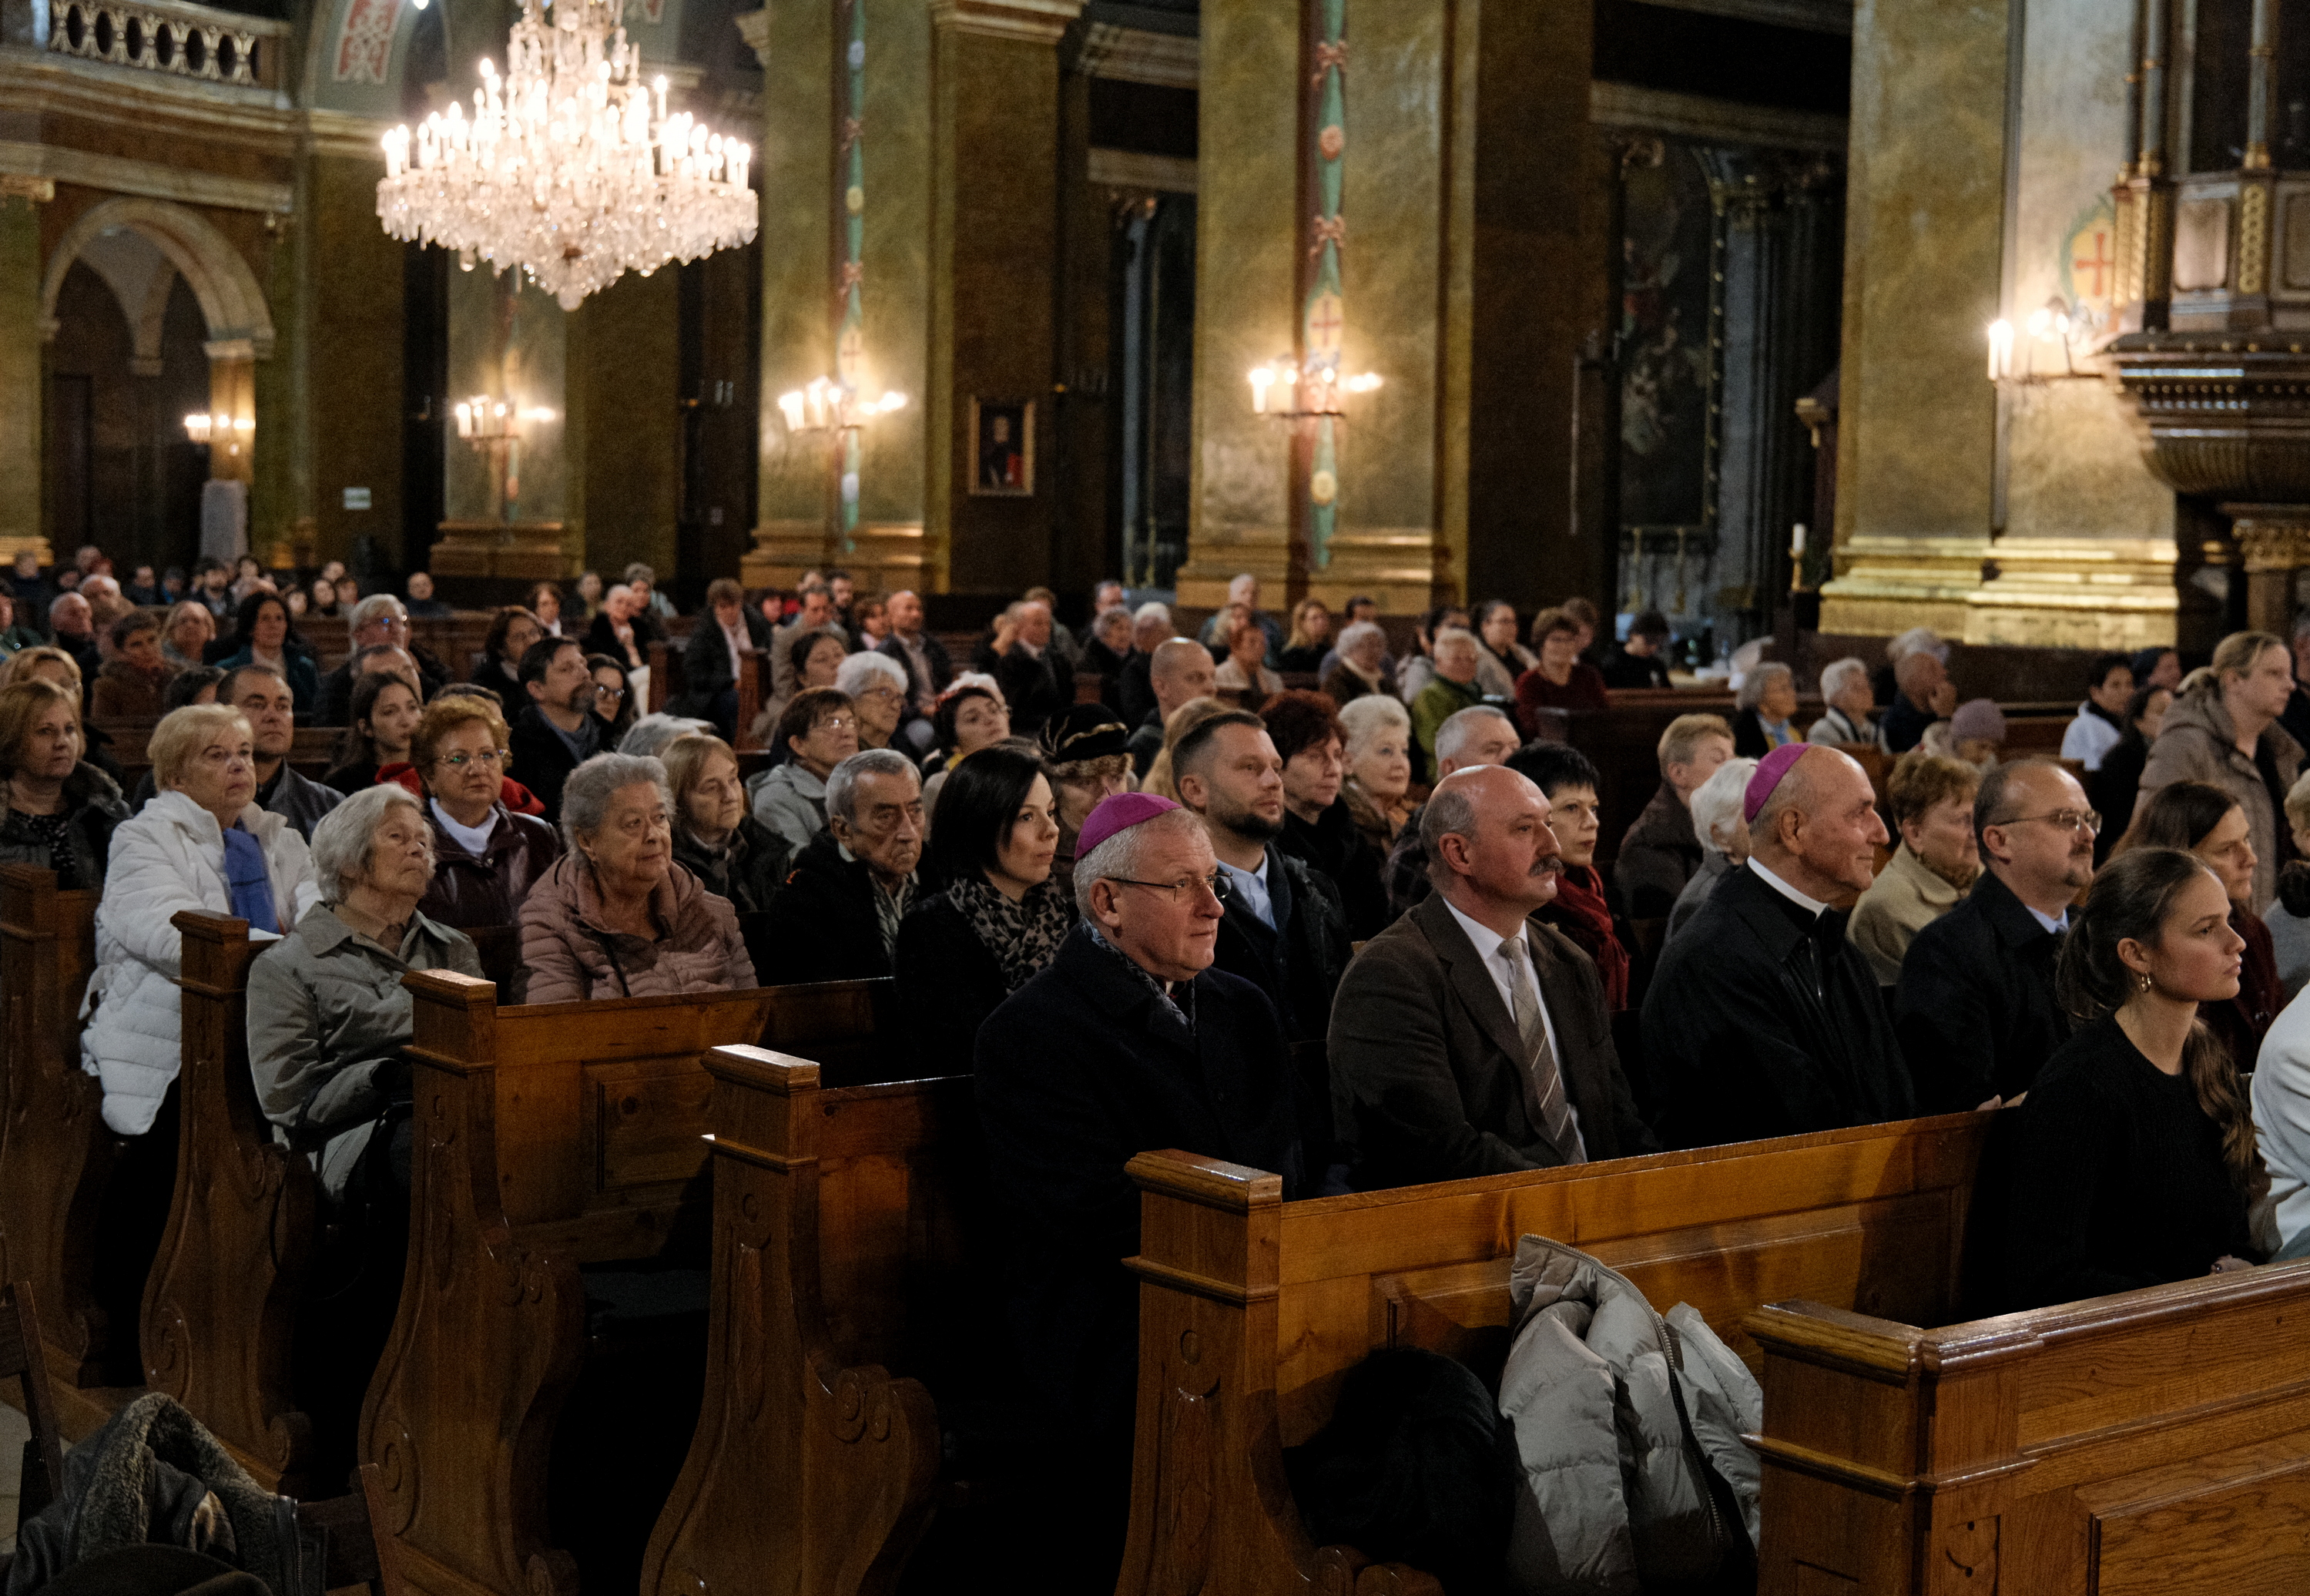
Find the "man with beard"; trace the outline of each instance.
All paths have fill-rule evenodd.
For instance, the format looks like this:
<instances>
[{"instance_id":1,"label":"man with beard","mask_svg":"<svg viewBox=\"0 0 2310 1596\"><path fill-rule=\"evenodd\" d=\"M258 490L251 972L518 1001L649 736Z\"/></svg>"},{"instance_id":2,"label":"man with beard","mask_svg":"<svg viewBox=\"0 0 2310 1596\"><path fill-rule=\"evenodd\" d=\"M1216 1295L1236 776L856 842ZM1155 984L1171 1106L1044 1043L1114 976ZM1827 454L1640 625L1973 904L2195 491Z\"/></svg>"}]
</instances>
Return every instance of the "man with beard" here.
<instances>
[{"instance_id":1,"label":"man with beard","mask_svg":"<svg viewBox=\"0 0 2310 1596\"><path fill-rule=\"evenodd\" d=\"M1657 1150L1637 1111L1614 1047L1601 980L1585 953L1537 916L1555 898L1562 865L1547 800L1531 781L1514 770L1486 764L1457 769L1439 782L1420 817L1433 889L1419 905L1367 944L1350 967L1334 1000L1329 1042L1334 1123L1349 1185L1368 1190L1600 1160Z\"/></svg>"},{"instance_id":2,"label":"man with beard","mask_svg":"<svg viewBox=\"0 0 2310 1596\"><path fill-rule=\"evenodd\" d=\"M1889 862L1853 909L1847 938L1864 953L1880 986L1897 985L1906 957L1916 935L1955 906L1980 873L1980 858L1973 822L1973 806L1982 776L1979 768L1953 758L1914 750L1896 762L1888 780L1888 799L1900 843Z\"/></svg>"},{"instance_id":3,"label":"man with beard","mask_svg":"<svg viewBox=\"0 0 2310 1596\"><path fill-rule=\"evenodd\" d=\"M2068 1037L2071 1028L2055 995L2055 968L2072 906L2093 880L2095 820L2080 784L2062 767L2041 759L1996 766L1983 777L1972 816L1984 872L1961 904L1918 934L1903 966L1897 1000L1897 1023L1915 1083L1918 1112L1930 1114L1993 1106L2026 1092L2042 1065Z\"/></svg>"},{"instance_id":4,"label":"man with beard","mask_svg":"<svg viewBox=\"0 0 2310 1596\"><path fill-rule=\"evenodd\" d=\"M546 820L558 824L561 791L571 771L599 750L601 721L592 712L595 690L582 646L574 638L547 637L532 645L523 656L518 674L530 700L510 727L511 773L539 800Z\"/></svg>"},{"instance_id":5,"label":"man with beard","mask_svg":"<svg viewBox=\"0 0 2310 1596\"><path fill-rule=\"evenodd\" d=\"M1910 1076L1867 962L1845 935L1846 915L1835 907L1871 885L1876 849L1888 840L1868 778L1858 764L1841 750L1789 743L1761 759L1743 796L1752 849L1746 869L1730 872L1663 955L1642 1006L1646 1064L1658 1093L1661 1139L1674 1148L1715 1145L1900 1120L1915 1112Z\"/></svg>"}]
</instances>

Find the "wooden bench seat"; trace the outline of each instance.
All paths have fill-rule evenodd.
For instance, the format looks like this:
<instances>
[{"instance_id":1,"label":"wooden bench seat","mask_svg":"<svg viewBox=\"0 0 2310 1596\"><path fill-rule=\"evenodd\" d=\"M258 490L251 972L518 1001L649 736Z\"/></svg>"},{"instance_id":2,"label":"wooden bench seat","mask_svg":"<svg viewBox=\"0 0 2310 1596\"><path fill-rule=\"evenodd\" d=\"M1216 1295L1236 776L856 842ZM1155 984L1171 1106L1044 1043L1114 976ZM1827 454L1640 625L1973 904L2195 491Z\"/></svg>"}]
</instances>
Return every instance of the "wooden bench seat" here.
<instances>
[{"instance_id":1,"label":"wooden bench seat","mask_svg":"<svg viewBox=\"0 0 2310 1596\"><path fill-rule=\"evenodd\" d=\"M747 669L738 676L734 751L751 751L761 746L752 737L752 725L771 693L771 655L759 651L746 657ZM687 691L682 645L652 642L647 649L650 681L646 712L660 713Z\"/></svg>"},{"instance_id":2,"label":"wooden bench seat","mask_svg":"<svg viewBox=\"0 0 2310 1596\"><path fill-rule=\"evenodd\" d=\"M760 1037L772 994L766 992L499 1008L493 985L444 971L405 976L414 1000L414 1133L410 1245L397 1315L360 1413L358 1455L378 1467L409 1589L439 1596L566 1596L578 1588L578 1561L550 1534L548 1478L557 1421L590 1353L582 1265L629 1261L704 1259L709 1209L705 1175L711 1080L700 1063L708 1048ZM631 1500L638 1544L661 1504Z\"/></svg>"}]
</instances>

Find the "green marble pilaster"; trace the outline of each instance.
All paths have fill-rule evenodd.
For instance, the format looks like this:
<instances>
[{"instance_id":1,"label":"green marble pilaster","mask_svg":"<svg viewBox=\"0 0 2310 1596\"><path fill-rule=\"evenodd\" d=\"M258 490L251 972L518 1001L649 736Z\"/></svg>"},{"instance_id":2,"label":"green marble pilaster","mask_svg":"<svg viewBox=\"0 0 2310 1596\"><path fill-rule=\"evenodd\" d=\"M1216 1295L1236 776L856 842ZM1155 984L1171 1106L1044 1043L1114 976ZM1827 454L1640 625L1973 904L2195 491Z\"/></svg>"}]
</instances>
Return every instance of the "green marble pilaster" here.
<instances>
[{"instance_id":1,"label":"green marble pilaster","mask_svg":"<svg viewBox=\"0 0 2310 1596\"><path fill-rule=\"evenodd\" d=\"M864 203L863 216L864 373L866 383L908 395L908 408L879 419L862 434L860 517L855 549L845 559L862 585L889 589L947 586L943 559L933 556L925 533L931 478L931 350L934 160L933 72L934 33L922 0L860 0L866 7L865 136L863 143Z\"/></svg>"},{"instance_id":2,"label":"green marble pilaster","mask_svg":"<svg viewBox=\"0 0 2310 1596\"><path fill-rule=\"evenodd\" d=\"M0 195L0 479L10 485L0 496L0 558L11 558L21 547L35 547L48 559L42 516L42 455L43 343L40 329L41 251L38 205L25 194Z\"/></svg>"}]
</instances>

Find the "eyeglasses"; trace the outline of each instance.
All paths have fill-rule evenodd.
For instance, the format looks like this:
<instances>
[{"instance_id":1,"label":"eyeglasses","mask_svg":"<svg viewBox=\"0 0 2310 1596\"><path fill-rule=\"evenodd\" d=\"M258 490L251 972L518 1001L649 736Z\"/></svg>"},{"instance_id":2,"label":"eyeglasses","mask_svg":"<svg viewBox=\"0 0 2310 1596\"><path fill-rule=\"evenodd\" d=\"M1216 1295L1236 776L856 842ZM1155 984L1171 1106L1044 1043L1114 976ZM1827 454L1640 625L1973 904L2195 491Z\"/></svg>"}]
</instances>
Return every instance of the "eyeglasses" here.
<instances>
[{"instance_id":1,"label":"eyeglasses","mask_svg":"<svg viewBox=\"0 0 2310 1596\"><path fill-rule=\"evenodd\" d=\"M1215 872L1209 876L1196 876L1172 882L1155 882L1125 878L1108 877L1105 879L1116 883L1141 887L1163 893L1168 902L1176 906L1181 901L1181 893L1192 894L1198 886L1216 898L1224 877L1219 872Z\"/></svg>"},{"instance_id":2,"label":"eyeglasses","mask_svg":"<svg viewBox=\"0 0 2310 1596\"><path fill-rule=\"evenodd\" d=\"M2089 834L2097 835L2102 826L2102 817L2095 811L2080 811L2065 810L2038 816L2018 817L1993 823L2002 826L2037 822L2049 823L2062 830L2073 832L2081 828Z\"/></svg>"},{"instance_id":3,"label":"eyeglasses","mask_svg":"<svg viewBox=\"0 0 2310 1596\"><path fill-rule=\"evenodd\" d=\"M594 690L596 698L620 701L627 696L627 690L606 685L596 685Z\"/></svg>"},{"instance_id":4,"label":"eyeglasses","mask_svg":"<svg viewBox=\"0 0 2310 1596\"><path fill-rule=\"evenodd\" d=\"M837 714L825 716L815 722L812 730L838 730L851 727L855 724L855 717L847 715Z\"/></svg>"},{"instance_id":5,"label":"eyeglasses","mask_svg":"<svg viewBox=\"0 0 2310 1596\"><path fill-rule=\"evenodd\" d=\"M471 753L456 752L443 756L440 761L453 769L461 769L470 762L492 767L502 766L509 757L509 750L502 749L488 749Z\"/></svg>"}]
</instances>

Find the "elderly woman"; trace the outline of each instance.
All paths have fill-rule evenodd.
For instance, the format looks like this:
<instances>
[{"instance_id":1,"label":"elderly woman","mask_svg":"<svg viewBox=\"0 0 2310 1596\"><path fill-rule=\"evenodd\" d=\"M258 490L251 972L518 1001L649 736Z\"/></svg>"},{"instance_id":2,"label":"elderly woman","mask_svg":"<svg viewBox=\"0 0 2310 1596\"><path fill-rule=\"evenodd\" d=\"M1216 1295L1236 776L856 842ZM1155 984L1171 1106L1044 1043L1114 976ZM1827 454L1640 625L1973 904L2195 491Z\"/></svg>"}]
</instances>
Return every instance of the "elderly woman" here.
<instances>
[{"instance_id":1,"label":"elderly woman","mask_svg":"<svg viewBox=\"0 0 2310 1596\"><path fill-rule=\"evenodd\" d=\"M424 915L418 907L434 879L433 835L418 798L389 783L360 791L326 816L315 828L310 852L320 902L248 971L248 1063L259 1101L281 1143L314 1159L327 1197L342 1201L378 1125L394 1102L409 1098L410 1070L400 1051L412 1037L412 1002L401 978L410 972L446 968L478 979L482 974L474 945L466 936ZM396 1159L404 1187L406 1165Z\"/></svg>"},{"instance_id":2,"label":"elderly woman","mask_svg":"<svg viewBox=\"0 0 2310 1596\"><path fill-rule=\"evenodd\" d=\"M203 665L204 650L216 636L215 618L204 603L188 598L176 604L169 613L161 649L164 659L172 666L181 669Z\"/></svg>"},{"instance_id":3,"label":"elderly woman","mask_svg":"<svg viewBox=\"0 0 2310 1596\"><path fill-rule=\"evenodd\" d=\"M800 692L787 707L778 724L776 746L786 755L751 788L751 806L755 818L795 852L803 848L826 825L825 779L834 768L858 750L856 713L848 698L832 689L818 689Z\"/></svg>"},{"instance_id":4,"label":"elderly woman","mask_svg":"<svg viewBox=\"0 0 2310 1596\"><path fill-rule=\"evenodd\" d=\"M1267 633L1247 609L1233 618L1228 634L1228 655L1215 671L1214 683L1219 691L1240 694L1244 707L1255 708L1284 689L1281 676L1264 664L1268 645Z\"/></svg>"},{"instance_id":5,"label":"elderly woman","mask_svg":"<svg viewBox=\"0 0 2310 1596\"><path fill-rule=\"evenodd\" d=\"M1757 767L1757 760L1735 759L1729 759L1695 790L1689 803L1694 829L1703 846L1703 861L1677 898L1667 918L1663 946L1693 917L1727 873L1746 864L1750 850L1749 831L1743 811L1746 787Z\"/></svg>"},{"instance_id":6,"label":"elderly woman","mask_svg":"<svg viewBox=\"0 0 2310 1596\"><path fill-rule=\"evenodd\" d=\"M527 649L545 634L537 616L522 606L507 606L495 613L479 655L474 660L470 680L508 697L525 698L519 674L520 661Z\"/></svg>"},{"instance_id":7,"label":"elderly woman","mask_svg":"<svg viewBox=\"0 0 2310 1596\"><path fill-rule=\"evenodd\" d=\"M900 924L896 953L897 991L909 1022L917 1069L931 1073L968 1072L979 1025L1012 993L1051 961L1078 917L1071 896L1053 876L1060 831L1052 786L1033 754L994 747L966 759L951 774L930 845L929 863L945 890L918 901Z\"/></svg>"},{"instance_id":8,"label":"elderly woman","mask_svg":"<svg viewBox=\"0 0 2310 1596\"><path fill-rule=\"evenodd\" d=\"M109 635L113 655L100 670L91 689L90 713L93 718L157 720L162 713L164 692L175 672L163 656L158 626L147 612L134 609L112 622Z\"/></svg>"},{"instance_id":9,"label":"elderly woman","mask_svg":"<svg viewBox=\"0 0 2310 1596\"><path fill-rule=\"evenodd\" d=\"M519 913L526 1002L538 1003L750 989L756 981L731 902L710 892L673 857L673 803L663 764L652 758L602 753L577 767L563 789L561 820L567 852L530 892Z\"/></svg>"},{"instance_id":10,"label":"elderly woman","mask_svg":"<svg viewBox=\"0 0 2310 1596\"><path fill-rule=\"evenodd\" d=\"M1352 938L1366 939L1385 929L1390 916L1382 873L1385 855L1364 834L1342 790L1346 775L1346 734L1332 701L1322 694L1295 689L1279 695L1262 710L1263 718L1282 766L1285 815L1276 846L1328 878L1340 891Z\"/></svg>"},{"instance_id":11,"label":"elderly woman","mask_svg":"<svg viewBox=\"0 0 2310 1596\"><path fill-rule=\"evenodd\" d=\"M297 715L309 716L318 705L320 691L319 675L310 654L297 645L286 604L276 594L257 588L241 601L236 614L235 648L216 663L229 672L241 665L258 663L274 670L291 688Z\"/></svg>"},{"instance_id":12,"label":"elderly woman","mask_svg":"<svg viewBox=\"0 0 2310 1596\"><path fill-rule=\"evenodd\" d=\"M1411 728L1408 710L1394 697L1372 693L1342 707L1339 717L1345 734L1343 755L1346 771L1341 792L1359 832L1385 858L1414 807L1410 796Z\"/></svg>"},{"instance_id":13,"label":"elderly woman","mask_svg":"<svg viewBox=\"0 0 2310 1596\"><path fill-rule=\"evenodd\" d=\"M377 785L382 767L409 761L412 739L424 710L417 692L405 679L395 674L370 672L356 677L351 700L351 721L341 740L334 766L322 777L324 785L348 795Z\"/></svg>"},{"instance_id":14,"label":"elderly woman","mask_svg":"<svg viewBox=\"0 0 2310 1596\"><path fill-rule=\"evenodd\" d=\"M1736 694L1736 711L1733 720L1735 757L1760 759L1774 749L1800 740L1791 723L1798 703L1793 674L1788 664L1767 661L1748 672Z\"/></svg>"},{"instance_id":15,"label":"elderly woman","mask_svg":"<svg viewBox=\"0 0 2310 1596\"><path fill-rule=\"evenodd\" d=\"M764 910L781 881L795 849L748 812L745 791L734 750L710 729L676 736L660 753L673 796L673 844L675 861L697 877L708 891L725 898L742 914Z\"/></svg>"},{"instance_id":16,"label":"elderly woman","mask_svg":"<svg viewBox=\"0 0 2310 1596\"><path fill-rule=\"evenodd\" d=\"M1343 708L1351 701L1370 694L1396 695L1396 681L1388 663L1386 636L1376 622L1366 620L1351 623L1339 633L1335 662L1323 675L1318 688Z\"/></svg>"},{"instance_id":17,"label":"elderly woman","mask_svg":"<svg viewBox=\"0 0 2310 1596\"><path fill-rule=\"evenodd\" d=\"M427 707L412 735L410 759L424 794L435 861L433 878L418 906L435 921L461 929L514 924L533 885L552 867L561 852L559 836L543 819L511 811L503 800L510 732L498 707L479 695L446 695Z\"/></svg>"},{"instance_id":18,"label":"elderly woman","mask_svg":"<svg viewBox=\"0 0 2310 1596\"><path fill-rule=\"evenodd\" d=\"M1107 797L1133 789L1127 730L1114 712L1103 704L1077 704L1046 724L1038 738L1046 773L1052 782L1061 834L1054 867L1055 876L1070 893L1078 835L1090 812Z\"/></svg>"},{"instance_id":19,"label":"elderly woman","mask_svg":"<svg viewBox=\"0 0 2310 1596\"><path fill-rule=\"evenodd\" d=\"M1083 646L1081 670L1097 674L1103 682L1103 697L1112 698L1134 652L1133 612L1118 603L1105 610L1095 617Z\"/></svg>"},{"instance_id":20,"label":"elderly woman","mask_svg":"<svg viewBox=\"0 0 2310 1596\"><path fill-rule=\"evenodd\" d=\"M857 743L860 749L889 748L905 716L908 681L905 668L890 656L870 652L847 655L838 663L832 683L834 690L851 700L856 716Z\"/></svg>"},{"instance_id":21,"label":"elderly woman","mask_svg":"<svg viewBox=\"0 0 2310 1596\"><path fill-rule=\"evenodd\" d=\"M178 709L160 722L148 742L157 791L150 803L115 830L105 891L96 915L96 969L87 993L92 1015L82 1035L82 1058L102 1084L104 1121L117 1135L140 1136L150 1128L179 1070L179 935L171 917L183 909L245 919L255 932L276 935L291 929L318 897L307 843L284 818L255 806L256 761L249 722L238 709L213 705Z\"/></svg>"},{"instance_id":22,"label":"elderly woman","mask_svg":"<svg viewBox=\"0 0 2310 1596\"><path fill-rule=\"evenodd\" d=\"M1910 944L1924 928L1951 910L1970 889L1982 868L1973 814L1982 773L1966 762L1918 749L1900 757L1886 780L1887 804L1898 846L1851 912L1846 938L1863 952L1881 986L1896 986Z\"/></svg>"},{"instance_id":23,"label":"elderly woman","mask_svg":"<svg viewBox=\"0 0 2310 1596\"><path fill-rule=\"evenodd\" d=\"M82 759L82 736L77 699L68 690L49 681L30 680L0 689L0 780L4 780L7 813L0 824L0 863L22 863L55 872L59 890L94 889L103 887L113 832L130 815L117 785L101 770Z\"/></svg>"}]
</instances>

